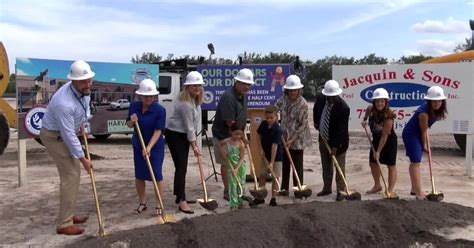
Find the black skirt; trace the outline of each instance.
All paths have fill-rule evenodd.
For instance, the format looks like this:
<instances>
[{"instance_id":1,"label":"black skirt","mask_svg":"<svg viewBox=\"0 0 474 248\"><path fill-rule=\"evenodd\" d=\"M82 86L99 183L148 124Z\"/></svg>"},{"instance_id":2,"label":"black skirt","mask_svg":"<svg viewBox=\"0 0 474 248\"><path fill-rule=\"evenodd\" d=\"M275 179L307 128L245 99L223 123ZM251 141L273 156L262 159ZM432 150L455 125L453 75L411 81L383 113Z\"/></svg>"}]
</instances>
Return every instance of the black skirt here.
<instances>
[{"instance_id":1,"label":"black skirt","mask_svg":"<svg viewBox=\"0 0 474 248\"><path fill-rule=\"evenodd\" d=\"M384 164L388 166L393 166L396 164L397 148L397 136L392 130L391 134L388 135L387 140L380 154L380 158L379 160L380 164ZM373 140L372 142L375 149L377 150L381 136L375 135L374 134ZM373 157L373 153L371 148L369 155L369 160L372 164L376 162L374 158Z\"/></svg>"}]
</instances>

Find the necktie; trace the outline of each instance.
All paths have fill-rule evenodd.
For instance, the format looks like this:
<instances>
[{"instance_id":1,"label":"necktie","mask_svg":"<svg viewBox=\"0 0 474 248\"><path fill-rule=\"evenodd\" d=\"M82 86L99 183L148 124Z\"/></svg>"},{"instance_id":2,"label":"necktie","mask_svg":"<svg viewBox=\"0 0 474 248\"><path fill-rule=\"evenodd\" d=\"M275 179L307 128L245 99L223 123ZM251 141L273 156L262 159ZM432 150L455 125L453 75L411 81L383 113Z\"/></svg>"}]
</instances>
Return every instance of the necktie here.
<instances>
[{"instance_id":1,"label":"necktie","mask_svg":"<svg viewBox=\"0 0 474 248\"><path fill-rule=\"evenodd\" d=\"M323 127L319 130L321 130L321 135L324 140L327 141L329 140L329 129L330 115L333 104L327 103L328 105L324 114L323 123Z\"/></svg>"}]
</instances>

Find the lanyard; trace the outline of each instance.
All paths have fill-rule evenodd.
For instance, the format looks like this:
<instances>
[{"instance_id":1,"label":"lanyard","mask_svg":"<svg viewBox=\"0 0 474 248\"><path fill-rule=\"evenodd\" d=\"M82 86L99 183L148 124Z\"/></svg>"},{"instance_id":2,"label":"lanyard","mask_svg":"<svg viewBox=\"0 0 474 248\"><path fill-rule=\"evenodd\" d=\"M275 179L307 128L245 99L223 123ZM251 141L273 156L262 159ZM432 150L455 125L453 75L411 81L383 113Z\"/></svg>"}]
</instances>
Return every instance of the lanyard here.
<instances>
[{"instance_id":1,"label":"lanyard","mask_svg":"<svg viewBox=\"0 0 474 248\"><path fill-rule=\"evenodd\" d=\"M84 111L85 116L84 117L84 121L87 122L87 107L85 106L84 105L81 101L81 100L79 99L83 97L79 97L77 96L72 88L72 83L70 86L70 89L74 95L76 100L78 101Z\"/></svg>"}]
</instances>

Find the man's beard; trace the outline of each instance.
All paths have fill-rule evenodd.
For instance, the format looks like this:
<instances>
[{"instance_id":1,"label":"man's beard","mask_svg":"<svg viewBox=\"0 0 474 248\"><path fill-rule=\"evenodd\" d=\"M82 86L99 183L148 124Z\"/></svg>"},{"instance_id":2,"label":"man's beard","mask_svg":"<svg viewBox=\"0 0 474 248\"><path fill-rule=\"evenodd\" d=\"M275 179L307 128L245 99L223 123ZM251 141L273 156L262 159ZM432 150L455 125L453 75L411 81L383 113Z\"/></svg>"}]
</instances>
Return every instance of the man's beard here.
<instances>
[{"instance_id":1,"label":"man's beard","mask_svg":"<svg viewBox=\"0 0 474 248\"><path fill-rule=\"evenodd\" d=\"M91 91L89 90L85 90L81 92L83 96L89 96L91 93Z\"/></svg>"}]
</instances>

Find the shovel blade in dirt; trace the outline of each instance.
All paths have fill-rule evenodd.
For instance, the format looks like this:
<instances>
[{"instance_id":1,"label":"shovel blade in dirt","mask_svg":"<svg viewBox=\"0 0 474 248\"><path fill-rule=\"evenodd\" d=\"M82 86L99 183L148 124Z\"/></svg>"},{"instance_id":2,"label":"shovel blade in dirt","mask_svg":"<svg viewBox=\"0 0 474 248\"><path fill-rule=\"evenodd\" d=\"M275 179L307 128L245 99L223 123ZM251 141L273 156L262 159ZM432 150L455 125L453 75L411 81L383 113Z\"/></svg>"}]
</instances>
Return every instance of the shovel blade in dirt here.
<instances>
[{"instance_id":1,"label":"shovel blade in dirt","mask_svg":"<svg viewBox=\"0 0 474 248\"><path fill-rule=\"evenodd\" d=\"M295 198L299 199L306 198L310 197L312 194L312 190L307 187L307 185L302 185L300 190L299 186L298 188L297 186L293 187Z\"/></svg>"},{"instance_id":2,"label":"shovel blade in dirt","mask_svg":"<svg viewBox=\"0 0 474 248\"><path fill-rule=\"evenodd\" d=\"M163 214L156 217L157 224L175 223L177 223L177 221L174 215L167 214Z\"/></svg>"},{"instance_id":3,"label":"shovel blade in dirt","mask_svg":"<svg viewBox=\"0 0 474 248\"><path fill-rule=\"evenodd\" d=\"M349 201L353 201L357 200L357 201L361 200L361 194L358 192L357 192L347 191L349 192L343 191L338 192L342 195L343 195L344 198Z\"/></svg>"},{"instance_id":4,"label":"shovel blade in dirt","mask_svg":"<svg viewBox=\"0 0 474 248\"><path fill-rule=\"evenodd\" d=\"M265 187L261 187L257 189L249 189L250 194L255 198L259 200L264 200L268 194L268 192L266 188Z\"/></svg>"},{"instance_id":5,"label":"shovel blade in dirt","mask_svg":"<svg viewBox=\"0 0 474 248\"><path fill-rule=\"evenodd\" d=\"M197 199L198 203L204 208L207 210L212 211L216 209L217 209L218 205L217 201L214 200L209 198L208 201L205 201L205 199Z\"/></svg>"},{"instance_id":6,"label":"shovel blade in dirt","mask_svg":"<svg viewBox=\"0 0 474 248\"><path fill-rule=\"evenodd\" d=\"M382 192L382 195L384 199L393 200L398 200L399 198L399 196L394 192Z\"/></svg>"},{"instance_id":7,"label":"shovel blade in dirt","mask_svg":"<svg viewBox=\"0 0 474 248\"><path fill-rule=\"evenodd\" d=\"M434 201L439 202L443 200L444 198L444 194L440 192L436 193L435 194L434 192L429 194L425 197L430 201Z\"/></svg>"}]
</instances>

